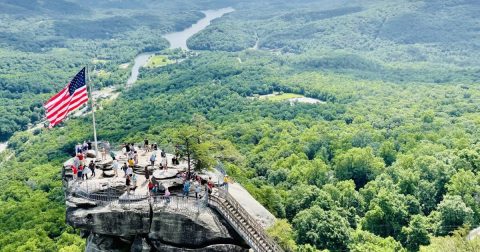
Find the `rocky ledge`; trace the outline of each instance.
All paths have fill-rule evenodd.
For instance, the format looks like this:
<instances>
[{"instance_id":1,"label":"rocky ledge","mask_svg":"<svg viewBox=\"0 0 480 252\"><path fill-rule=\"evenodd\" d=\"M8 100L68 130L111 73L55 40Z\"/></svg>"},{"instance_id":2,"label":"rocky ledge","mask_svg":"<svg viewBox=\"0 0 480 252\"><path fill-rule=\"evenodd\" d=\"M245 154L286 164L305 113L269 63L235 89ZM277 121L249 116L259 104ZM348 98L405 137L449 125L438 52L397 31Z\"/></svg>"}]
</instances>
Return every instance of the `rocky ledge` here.
<instances>
[{"instance_id":1,"label":"rocky ledge","mask_svg":"<svg viewBox=\"0 0 480 252\"><path fill-rule=\"evenodd\" d=\"M170 167L168 172L154 168L148 166L147 155L141 155L141 159L134 172L139 175L138 190L127 195L122 170L117 178L113 177L111 165L111 160L97 162L97 176L84 181L76 179L73 175L71 167L73 160L66 161L63 171L65 181L64 186L67 210L66 219L67 223L75 228L80 229L82 234L87 240L86 251L199 251L211 252L248 251L249 247L230 224L217 212L206 205L205 199L184 198L176 196L175 188L181 185L176 175L185 169L185 165ZM151 175L173 190L168 203L165 198L159 197L151 198L147 196L146 183L143 178L144 167L150 168ZM87 164L92 159L88 157Z\"/></svg>"}]
</instances>

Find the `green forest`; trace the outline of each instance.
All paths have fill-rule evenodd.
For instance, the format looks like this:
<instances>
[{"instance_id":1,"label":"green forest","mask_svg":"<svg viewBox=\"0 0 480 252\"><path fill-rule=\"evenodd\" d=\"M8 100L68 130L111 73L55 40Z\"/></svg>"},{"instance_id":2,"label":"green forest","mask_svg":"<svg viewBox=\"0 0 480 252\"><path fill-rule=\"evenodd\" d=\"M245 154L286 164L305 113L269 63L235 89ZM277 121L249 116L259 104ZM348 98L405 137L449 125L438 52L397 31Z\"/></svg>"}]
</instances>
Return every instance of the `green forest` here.
<instances>
[{"instance_id":1,"label":"green forest","mask_svg":"<svg viewBox=\"0 0 480 252\"><path fill-rule=\"evenodd\" d=\"M390 0L360 1L293 0L243 1L82 1L20 1L0 0L0 141L8 140L8 150L0 154L0 245L0 251L85 251L85 240L65 222L65 204L60 175L62 163L74 153L73 145L93 137L91 116L71 119L55 129L25 130L43 119L43 101L65 85L81 66L92 64L110 74L108 79L93 75L95 88L125 84L130 69L120 69L119 65L131 62L139 52L163 50L162 55L175 57L161 34L184 29L203 16L201 10L232 6L235 11L213 21L211 25L188 40L189 47L197 52L179 63L141 70L141 78L132 88L123 90L118 99L103 104L97 115L98 138L115 143L141 142L145 137L165 148L173 149L173 136L180 131L189 131L193 125L201 125L205 133L204 158L213 166L220 166L279 219L267 232L288 252L341 251L480 251L480 239L466 240L466 234L480 225L480 34L479 24L480 2L471 0L394 1ZM323 101L316 104L251 98L275 92L297 94ZM68 20L64 18L65 10L71 11Z\"/></svg>"}]
</instances>

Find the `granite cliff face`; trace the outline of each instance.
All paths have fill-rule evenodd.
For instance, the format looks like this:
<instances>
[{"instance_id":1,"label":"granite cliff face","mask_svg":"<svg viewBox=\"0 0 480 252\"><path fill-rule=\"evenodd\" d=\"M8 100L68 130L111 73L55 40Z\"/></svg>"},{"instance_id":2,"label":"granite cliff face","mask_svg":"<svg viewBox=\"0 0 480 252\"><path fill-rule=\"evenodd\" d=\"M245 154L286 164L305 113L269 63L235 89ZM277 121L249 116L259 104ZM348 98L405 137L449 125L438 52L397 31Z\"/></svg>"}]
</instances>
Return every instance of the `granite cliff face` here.
<instances>
[{"instance_id":1,"label":"granite cliff face","mask_svg":"<svg viewBox=\"0 0 480 252\"><path fill-rule=\"evenodd\" d=\"M74 227L82 230L87 239L87 246L86 251L207 251L211 252L218 251L248 251L248 246L229 224L217 213L212 209L202 206L197 206L198 202L194 199L185 200L181 202L180 207L177 207L174 197L169 204L143 201L132 204L111 204L104 206L99 205L94 201L77 197L74 192L67 200L67 222Z\"/></svg>"},{"instance_id":2,"label":"granite cliff face","mask_svg":"<svg viewBox=\"0 0 480 252\"><path fill-rule=\"evenodd\" d=\"M138 163L133 170L135 177L134 188L128 193L123 171L119 171L118 178L112 168L112 159L108 158L96 163L96 176L89 175L88 180L82 180L75 175L72 168L75 162L71 159L66 162L62 171L67 210L66 218L69 225L81 230L87 241L86 251L190 251L221 252L225 251L240 252L249 251L253 238L258 251L281 251L277 249L259 249L273 244L264 236L262 229L274 224L274 217L243 188L237 184L230 185L231 204L225 203L224 208L209 207L206 201L204 188L199 194L199 199L180 196L183 188L182 174L186 171L187 164L185 162L163 169L157 164L151 167L147 154L140 150ZM144 174L147 170L152 181L169 189L171 195L168 199L160 193L155 193L151 198L147 186L149 181ZM209 178L213 181L224 181L218 172L207 172L198 174L204 184ZM120 163L125 162L125 158L118 152L116 156ZM94 152L86 160L87 164L95 157ZM164 159L172 159L172 155L168 153ZM244 213L236 212L240 208L245 208ZM232 222L232 217L236 218L237 222ZM248 243L241 237L247 237ZM232 227L231 223L235 223L236 228ZM192 186L190 193L194 195ZM238 224L243 227L240 231Z\"/></svg>"}]
</instances>

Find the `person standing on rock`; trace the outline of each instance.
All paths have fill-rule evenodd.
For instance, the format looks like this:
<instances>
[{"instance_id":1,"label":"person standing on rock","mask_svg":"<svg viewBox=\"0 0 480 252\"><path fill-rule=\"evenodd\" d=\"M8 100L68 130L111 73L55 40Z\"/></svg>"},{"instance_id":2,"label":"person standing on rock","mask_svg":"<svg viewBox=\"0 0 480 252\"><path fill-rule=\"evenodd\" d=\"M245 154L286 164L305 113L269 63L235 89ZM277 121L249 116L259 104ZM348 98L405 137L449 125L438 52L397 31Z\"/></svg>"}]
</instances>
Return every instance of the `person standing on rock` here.
<instances>
[{"instance_id":1,"label":"person standing on rock","mask_svg":"<svg viewBox=\"0 0 480 252\"><path fill-rule=\"evenodd\" d=\"M135 191L137 187L137 176L136 174L132 174L131 178L132 182L132 190L133 190Z\"/></svg>"},{"instance_id":2,"label":"person standing on rock","mask_svg":"<svg viewBox=\"0 0 480 252\"><path fill-rule=\"evenodd\" d=\"M78 166L77 178L78 180L82 179L83 181L83 166L81 165Z\"/></svg>"},{"instance_id":3,"label":"person standing on rock","mask_svg":"<svg viewBox=\"0 0 480 252\"><path fill-rule=\"evenodd\" d=\"M74 166L78 168L79 167L81 163L80 162L78 154L79 155L78 153L74 158L73 160Z\"/></svg>"},{"instance_id":4,"label":"person standing on rock","mask_svg":"<svg viewBox=\"0 0 480 252\"><path fill-rule=\"evenodd\" d=\"M92 177L95 177L96 173L95 175L95 165L92 159L89 165L89 168L92 172Z\"/></svg>"},{"instance_id":5,"label":"person standing on rock","mask_svg":"<svg viewBox=\"0 0 480 252\"><path fill-rule=\"evenodd\" d=\"M186 196L188 199L190 189L190 185L191 185L189 180L186 180L184 183L183 194L184 198Z\"/></svg>"},{"instance_id":6,"label":"person standing on rock","mask_svg":"<svg viewBox=\"0 0 480 252\"><path fill-rule=\"evenodd\" d=\"M194 185L195 195L195 197L197 200L201 189L201 186L199 182L197 181L199 180L195 180Z\"/></svg>"},{"instance_id":7,"label":"person standing on rock","mask_svg":"<svg viewBox=\"0 0 480 252\"><path fill-rule=\"evenodd\" d=\"M213 190L214 184L210 176L209 179L207 183L208 193L209 194L211 194Z\"/></svg>"},{"instance_id":8,"label":"person standing on rock","mask_svg":"<svg viewBox=\"0 0 480 252\"><path fill-rule=\"evenodd\" d=\"M72 172L73 174L73 178L76 178L77 176L78 171L76 167L75 166L71 166Z\"/></svg>"},{"instance_id":9,"label":"person standing on rock","mask_svg":"<svg viewBox=\"0 0 480 252\"><path fill-rule=\"evenodd\" d=\"M118 173L119 165L118 161L115 159L114 158L113 163L112 165L115 176L116 177L118 177Z\"/></svg>"},{"instance_id":10,"label":"person standing on rock","mask_svg":"<svg viewBox=\"0 0 480 252\"><path fill-rule=\"evenodd\" d=\"M149 179L147 180L148 182L148 186L147 184L148 191L148 193L151 197L153 194L153 190L154 186L153 182Z\"/></svg>"},{"instance_id":11,"label":"person standing on rock","mask_svg":"<svg viewBox=\"0 0 480 252\"><path fill-rule=\"evenodd\" d=\"M144 171L145 175L145 179L148 181L149 181L149 177L150 177L149 171L147 166L145 166Z\"/></svg>"},{"instance_id":12,"label":"person standing on rock","mask_svg":"<svg viewBox=\"0 0 480 252\"><path fill-rule=\"evenodd\" d=\"M79 153L77 156L81 165L85 165L85 158L83 153Z\"/></svg>"},{"instance_id":13,"label":"person standing on rock","mask_svg":"<svg viewBox=\"0 0 480 252\"><path fill-rule=\"evenodd\" d=\"M131 177L133 173L133 171L132 167L128 167L126 171L126 175L127 177Z\"/></svg>"},{"instance_id":14,"label":"person standing on rock","mask_svg":"<svg viewBox=\"0 0 480 252\"><path fill-rule=\"evenodd\" d=\"M147 138L145 138L144 141L144 146L145 152L149 152L149 142Z\"/></svg>"},{"instance_id":15,"label":"person standing on rock","mask_svg":"<svg viewBox=\"0 0 480 252\"><path fill-rule=\"evenodd\" d=\"M124 146L124 154L126 158L129 152L130 154L130 145L127 143L125 143Z\"/></svg>"},{"instance_id":16,"label":"person standing on rock","mask_svg":"<svg viewBox=\"0 0 480 252\"><path fill-rule=\"evenodd\" d=\"M226 191L228 191L229 187L230 180L228 175L225 175L223 181L222 185L220 185L224 187Z\"/></svg>"},{"instance_id":17,"label":"person standing on rock","mask_svg":"<svg viewBox=\"0 0 480 252\"><path fill-rule=\"evenodd\" d=\"M130 194L130 186L131 182L130 180L130 176L126 176L126 186L127 194Z\"/></svg>"},{"instance_id":18,"label":"person standing on rock","mask_svg":"<svg viewBox=\"0 0 480 252\"><path fill-rule=\"evenodd\" d=\"M166 203L169 204L170 202L170 196L171 194L168 188L169 187L165 187L165 192L164 197L165 195Z\"/></svg>"},{"instance_id":19,"label":"person standing on rock","mask_svg":"<svg viewBox=\"0 0 480 252\"><path fill-rule=\"evenodd\" d=\"M88 149L88 145L86 141L85 140L82 146L82 152L86 152Z\"/></svg>"},{"instance_id":20,"label":"person standing on rock","mask_svg":"<svg viewBox=\"0 0 480 252\"><path fill-rule=\"evenodd\" d=\"M134 160L134 164L137 165L138 163L138 155L137 151L134 151L133 160Z\"/></svg>"},{"instance_id":21,"label":"person standing on rock","mask_svg":"<svg viewBox=\"0 0 480 252\"><path fill-rule=\"evenodd\" d=\"M123 167L122 168L123 172L124 170L124 177L126 177L127 173L128 166L127 163L124 163Z\"/></svg>"},{"instance_id":22,"label":"person standing on rock","mask_svg":"<svg viewBox=\"0 0 480 252\"><path fill-rule=\"evenodd\" d=\"M154 165L156 160L156 154L154 151L150 157L150 160L152 168L154 169Z\"/></svg>"},{"instance_id":23,"label":"person standing on rock","mask_svg":"<svg viewBox=\"0 0 480 252\"><path fill-rule=\"evenodd\" d=\"M82 179L84 180L88 180L88 173L92 172L91 171L88 166L85 166L83 169L82 175Z\"/></svg>"},{"instance_id":24,"label":"person standing on rock","mask_svg":"<svg viewBox=\"0 0 480 252\"><path fill-rule=\"evenodd\" d=\"M102 156L102 160L106 160L107 151L105 147L103 147L101 152Z\"/></svg>"},{"instance_id":25,"label":"person standing on rock","mask_svg":"<svg viewBox=\"0 0 480 252\"><path fill-rule=\"evenodd\" d=\"M134 167L135 164L133 159L132 158L128 160L128 163L129 167Z\"/></svg>"},{"instance_id":26,"label":"person standing on rock","mask_svg":"<svg viewBox=\"0 0 480 252\"><path fill-rule=\"evenodd\" d=\"M92 142L89 140L87 143L88 148L87 146L88 151L89 150L92 150Z\"/></svg>"},{"instance_id":27,"label":"person standing on rock","mask_svg":"<svg viewBox=\"0 0 480 252\"><path fill-rule=\"evenodd\" d=\"M110 153L111 147L110 149L110 144L107 140L105 143L105 147L104 145L106 152L106 153Z\"/></svg>"}]
</instances>

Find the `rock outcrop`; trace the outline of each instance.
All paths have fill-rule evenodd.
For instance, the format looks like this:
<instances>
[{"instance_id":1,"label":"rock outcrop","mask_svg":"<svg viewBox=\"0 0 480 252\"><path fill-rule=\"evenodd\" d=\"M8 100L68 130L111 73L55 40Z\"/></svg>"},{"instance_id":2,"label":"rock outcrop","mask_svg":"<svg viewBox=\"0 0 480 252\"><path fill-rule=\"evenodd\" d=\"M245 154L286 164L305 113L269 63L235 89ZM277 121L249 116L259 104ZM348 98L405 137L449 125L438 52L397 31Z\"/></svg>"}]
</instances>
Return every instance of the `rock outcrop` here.
<instances>
[{"instance_id":1,"label":"rock outcrop","mask_svg":"<svg viewBox=\"0 0 480 252\"><path fill-rule=\"evenodd\" d=\"M117 172L119 176L113 172L111 158L96 162L97 176L82 180L72 173L73 158L65 163L62 172L64 179L64 187L67 210L66 218L69 225L81 230L82 235L87 239L86 251L153 251L232 252L246 252L251 248L230 224L235 225L238 230L238 223L231 221L231 216L240 217L244 230L240 233L245 237L245 230L251 231L255 239L260 239L262 232L249 222L243 222L247 218L236 215L235 210L238 206L229 210L234 211L228 213L207 206L204 189L199 193L200 199L178 196L182 192L183 182L181 175L185 172L187 166L184 162L179 165L169 166L167 171L156 165L152 167L148 161L148 155L142 151L139 155L139 160L133 170L135 182L127 188L123 170ZM274 217L238 184L233 184L230 188L232 195L246 210L245 214L253 217L264 229L274 223ZM145 171L149 172L150 178L154 179L171 192L171 196L167 198L158 192L151 198L147 186L149 182L146 178ZM198 175L204 180L222 181L218 174L210 172ZM117 158L122 164L126 159L120 154L116 154ZM268 239L256 241L264 245L268 243ZM246 238L251 244L252 236ZM92 159L88 158L87 163Z\"/></svg>"},{"instance_id":2,"label":"rock outcrop","mask_svg":"<svg viewBox=\"0 0 480 252\"><path fill-rule=\"evenodd\" d=\"M110 204L105 206L99 205L93 201L72 196L67 199L67 223L76 228L84 230L88 234L86 251L213 251L248 251L248 246L229 224L217 213L212 209L201 206L198 212L194 211L197 201L193 199L177 208L173 199L170 206L162 203L158 207L155 202L144 201L130 204ZM188 210L189 205L192 210Z\"/></svg>"}]
</instances>

